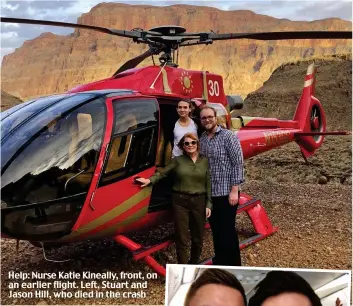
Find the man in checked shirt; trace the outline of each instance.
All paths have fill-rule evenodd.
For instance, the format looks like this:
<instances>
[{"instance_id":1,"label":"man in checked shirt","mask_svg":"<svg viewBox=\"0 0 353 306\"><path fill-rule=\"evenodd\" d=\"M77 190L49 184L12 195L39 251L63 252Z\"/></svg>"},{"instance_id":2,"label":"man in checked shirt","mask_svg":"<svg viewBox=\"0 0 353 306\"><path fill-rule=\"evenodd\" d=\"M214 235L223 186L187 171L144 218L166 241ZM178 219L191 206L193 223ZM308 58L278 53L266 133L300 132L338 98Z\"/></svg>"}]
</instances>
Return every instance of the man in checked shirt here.
<instances>
[{"instance_id":1,"label":"man in checked shirt","mask_svg":"<svg viewBox=\"0 0 353 306\"><path fill-rule=\"evenodd\" d=\"M241 261L238 236L235 227L236 214L240 192L240 186L244 181L243 154L239 139L234 133L217 125L216 110L211 107L204 106L200 112L201 124L205 130L200 139L201 148L200 152L208 158L211 178L211 193L213 205L212 215L209 219L213 235L215 256L213 259L213 265L241 266Z\"/></svg>"}]
</instances>

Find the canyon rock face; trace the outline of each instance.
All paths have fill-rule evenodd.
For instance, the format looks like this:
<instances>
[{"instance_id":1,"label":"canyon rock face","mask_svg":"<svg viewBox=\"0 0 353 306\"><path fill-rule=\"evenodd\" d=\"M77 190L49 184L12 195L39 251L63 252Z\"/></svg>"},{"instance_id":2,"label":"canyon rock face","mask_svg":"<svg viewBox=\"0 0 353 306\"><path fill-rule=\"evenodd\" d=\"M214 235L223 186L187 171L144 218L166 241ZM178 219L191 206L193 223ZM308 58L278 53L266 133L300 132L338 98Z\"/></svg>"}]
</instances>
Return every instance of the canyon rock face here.
<instances>
[{"instance_id":1,"label":"canyon rock face","mask_svg":"<svg viewBox=\"0 0 353 306\"><path fill-rule=\"evenodd\" d=\"M3 111L4 111L14 106L23 102L22 100L14 96L9 94L6 92L2 90L1 91L1 106L0 110Z\"/></svg>"},{"instance_id":2,"label":"canyon rock face","mask_svg":"<svg viewBox=\"0 0 353 306\"><path fill-rule=\"evenodd\" d=\"M233 115L242 115L279 118L286 120L292 120L303 89L304 81L308 66L313 62L317 68L315 76L315 90L313 94L321 103L326 114L327 130L331 131L338 130L352 130L352 55L343 55L309 60L305 60L283 65L277 68L263 86L254 92L249 94L245 100L243 109L239 111L235 111Z\"/></svg>"},{"instance_id":3,"label":"canyon rock face","mask_svg":"<svg viewBox=\"0 0 353 306\"><path fill-rule=\"evenodd\" d=\"M23 99L43 95L65 91L75 86L111 76L125 61L144 52L148 46L134 44L130 39L117 37L92 31L75 29L72 35L61 36L50 33L44 33L37 38L26 42L12 53L4 57L2 65L2 88L7 92ZM351 40L299 40L277 41L260 41L243 39L235 41L217 41L212 44L179 49L179 63L181 67L197 70L206 70L223 76L226 94L239 94L244 97L249 93L261 87L275 69L283 63L308 58L334 54L351 52ZM78 23L128 30L135 28L149 29L157 26L174 24L186 27L188 32L213 31L217 33L232 32L288 31L321 30L351 30L352 22L333 18L309 22L298 22L256 14L250 11L222 11L214 8L184 5L177 5L162 7L108 3L103 3L94 7L87 13L78 18ZM150 65L153 61L149 58L139 65ZM159 58L155 57L157 64Z\"/></svg>"}]
</instances>

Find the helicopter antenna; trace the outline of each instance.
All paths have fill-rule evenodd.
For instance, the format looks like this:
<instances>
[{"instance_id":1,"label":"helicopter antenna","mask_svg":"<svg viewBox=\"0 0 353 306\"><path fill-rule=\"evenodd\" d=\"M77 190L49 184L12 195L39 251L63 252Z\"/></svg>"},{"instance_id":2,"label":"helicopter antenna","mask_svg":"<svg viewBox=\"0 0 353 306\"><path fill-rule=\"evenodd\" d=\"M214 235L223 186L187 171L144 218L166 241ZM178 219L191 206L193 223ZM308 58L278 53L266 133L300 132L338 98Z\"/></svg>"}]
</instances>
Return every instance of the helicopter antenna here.
<instances>
[{"instance_id":1,"label":"helicopter antenna","mask_svg":"<svg viewBox=\"0 0 353 306\"><path fill-rule=\"evenodd\" d=\"M161 68L161 69L158 74L154 81L150 87L150 89L154 89L155 82L156 82L159 76L166 65L167 64L167 60L162 67Z\"/></svg>"},{"instance_id":2,"label":"helicopter antenna","mask_svg":"<svg viewBox=\"0 0 353 306\"><path fill-rule=\"evenodd\" d=\"M46 261L59 263L66 262L70 261L72 259L62 260L61 261L49 259L46 257L44 245L41 241L40 243L42 247L43 253L44 258Z\"/></svg>"}]
</instances>

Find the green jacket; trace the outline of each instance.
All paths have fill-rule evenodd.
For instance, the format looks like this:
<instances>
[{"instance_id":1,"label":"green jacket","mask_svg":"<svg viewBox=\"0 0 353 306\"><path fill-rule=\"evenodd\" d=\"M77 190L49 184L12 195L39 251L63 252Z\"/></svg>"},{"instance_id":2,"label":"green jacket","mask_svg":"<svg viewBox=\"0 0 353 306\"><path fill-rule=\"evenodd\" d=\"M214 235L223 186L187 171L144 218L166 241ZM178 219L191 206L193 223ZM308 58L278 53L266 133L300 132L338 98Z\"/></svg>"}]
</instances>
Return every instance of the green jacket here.
<instances>
[{"instance_id":1,"label":"green jacket","mask_svg":"<svg viewBox=\"0 0 353 306\"><path fill-rule=\"evenodd\" d=\"M152 185L156 184L157 182L173 173L174 177L173 191L178 192L190 194L198 194L205 193L207 197L206 207L212 209L210 176L207 158L200 155L194 164L190 157L186 155L182 155L172 159L171 163L159 172L157 172L149 178Z\"/></svg>"}]
</instances>

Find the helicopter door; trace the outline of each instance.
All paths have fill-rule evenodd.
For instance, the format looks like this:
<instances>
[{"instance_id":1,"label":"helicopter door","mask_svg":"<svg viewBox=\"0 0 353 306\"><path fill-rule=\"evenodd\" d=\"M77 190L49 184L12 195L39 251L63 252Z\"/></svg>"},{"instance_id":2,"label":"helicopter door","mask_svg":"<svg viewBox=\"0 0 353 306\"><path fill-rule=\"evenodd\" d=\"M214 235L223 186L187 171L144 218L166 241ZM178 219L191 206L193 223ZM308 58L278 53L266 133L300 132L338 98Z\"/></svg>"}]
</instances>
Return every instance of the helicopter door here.
<instances>
[{"instance_id":1,"label":"helicopter door","mask_svg":"<svg viewBox=\"0 0 353 306\"><path fill-rule=\"evenodd\" d=\"M176 108L178 101L174 100L158 99L160 111L160 130L158 148L157 153L156 170L160 171L170 163L172 159L172 151L174 144L174 135L173 131L175 126L175 123L178 119L178 115L176 111ZM151 202L149 206L149 212L155 212L159 211L170 210L171 206L172 188L174 179L172 175L171 175L158 182L155 186L154 184L151 197Z\"/></svg>"},{"instance_id":2,"label":"helicopter door","mask_svg":"<svg viewBox=\"0 0 353 306\"><path fill-rule=\"evenodd\" d=\"M159 129L159 109L157 101L151 98L138 97L118 98L111 98L107 99L108 117L107 132L105 141L106 151L104 162L100 175L98 187L91 195L90 203L87 207L85 212L75 226L75 230L82 226L90 231L90 236L103 236L113 234L123 226L127 226L136 221L140 220L147 213L150 200L151 188L142 188L137 184L133 184L134 176L149 177L154 173Z\"/></svg>"}]
</instances>

